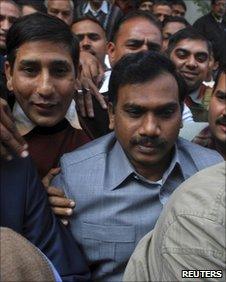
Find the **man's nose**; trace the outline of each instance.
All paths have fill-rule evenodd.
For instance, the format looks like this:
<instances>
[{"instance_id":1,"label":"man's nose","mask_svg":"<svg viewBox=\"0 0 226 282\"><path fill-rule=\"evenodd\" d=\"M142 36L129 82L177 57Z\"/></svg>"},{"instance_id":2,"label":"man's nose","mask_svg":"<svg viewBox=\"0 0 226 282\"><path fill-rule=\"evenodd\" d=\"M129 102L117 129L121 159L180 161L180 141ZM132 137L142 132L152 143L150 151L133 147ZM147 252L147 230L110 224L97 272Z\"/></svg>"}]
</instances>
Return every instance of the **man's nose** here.
<instances>
[{"instance_id":1,"label":"man's nose","mask_svg":"<svg viewBox=\"0 0 226 282\"><path fill-rule=\"evenodd\" d=\"M145 136L155 137L159 136L161 131L159 121L158 123L158 118L155 117L154 114L147 114L143 117L142 122L142 123L140 127L139 134Z\"/></svg>"},{"instance_id":2,"label":"man's nose","mask_svg":"<svg viewBox=\"0 0 226 282\"><path fill-rule=\"evenodd\" d=\"M81 41L81 45L83 49L90 49L91 45L90 38L89 40L88 36L84 36L83 40Z\"/></svg>"},{"instance_id":3,"label":"man's nose","mask_svg":"<svg viewBox=\"0 0 226 282\"><path fill-rule=\"evenodd\" d=\"M43 71L40 75L37 84L38 82L37 91L39 95L44 97L47 98L53 94L54 92L54 86L53 79L49 73L48 71Z\"/></svg>"},{"instance_id":4,"label":"man's nose","mask_svg":"<svg viewBox=\"0 0 226 282\"><path fill-rule=\"evenodd\" d=\"M191 68L196 68L198 66L197 63L197 62L194 56L192 55L188 57L186 63L187 66Z\"/></svg>"},{"instance_id":5,"label":"man's nose","mask_svg":"<svg viewBox=\"0 0 226 282\"><path fill-rule=\"evenodd\" d=\"M140 51L148 51L149 50L148 43L147 42L143 42L145 43L141 46Z\"/></svg>"}]
</instances>

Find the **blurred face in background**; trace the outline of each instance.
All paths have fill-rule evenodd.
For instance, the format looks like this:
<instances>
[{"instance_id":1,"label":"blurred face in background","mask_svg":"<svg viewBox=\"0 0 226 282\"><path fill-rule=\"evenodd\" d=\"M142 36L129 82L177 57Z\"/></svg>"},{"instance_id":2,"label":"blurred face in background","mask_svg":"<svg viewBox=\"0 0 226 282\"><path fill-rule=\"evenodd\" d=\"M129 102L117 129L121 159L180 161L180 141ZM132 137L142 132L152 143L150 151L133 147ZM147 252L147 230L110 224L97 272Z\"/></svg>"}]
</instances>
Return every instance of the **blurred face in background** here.
<instances>
[{"instance_id":1,"label":"blurred face in background","mask_svg":"<svg viewBox=\"0 0 226 282\"><path fill-rule=\"evenodd\" d=\"M66 24L71 25L73 20L73 2L69 0L48 0L47 10L48 14L55 16L64 21Z\"/></svg>"},{"instance_id":2,"label":"blurred face in background","mask_svg":"<svg viewBox=\"0 0 226 282\"><path fill-rule=\"evenodd\" d=\"M226 159L226 73L224 72L220 75L219 80L213 93L211 99L209 109L209 121L210 129L215 141L217 146L219 147L220 151L224 152L224 156Z\"/></svg>"},{"instance_id":3,"label":"blurred face in background","mask_svg":"<svg viewBox=\"0 0 226 282\"><path fill-rule=\"evenodd\" d=\"M153 14L157 17L160 22L163 22L165 18L171 16L172 12L172 10L170 6L166 5L162 5L154 4L153 7L153 11L152 9Z\"/></svg>"},{"instance_id":4,"label":"blurred face in background","mask_svg":"<svg viewBox=\"0 0 226 282\"><path fill-rule=\"evenodd\" d=\"M91 20L87 19L73 24L71 29L74 34L76 34L79 40L80 44L80 50L89 52L93 55L97 57L104 66L104 61L107 49L107 42L104 29L98 24Z\"/></svg>"},{"instance_id":5,"label":"blurred face in background","mask_svg":"<svg viewBox=\"0 0 226 282\"><path fill-rule=\"evenodd\" d=\"M172 5L172 16L186 17L185 16L186 11L182 5L176 4L174 5Z\"/></svg>"},{"instance_id":6,"label":"blurred face in background","mask_svg":"<svg viewBox=\"0 0 226 282\"><path fill-rule=\"evenodd\" d=\"M140 10L144 10L152 12L152 10L153 2L151 1L144 1L140 4L139 8Z\"/></svg>"},{"instance_id":7,"label":"blurred face in background","mask_svg":"<svg viewBox=\"0 0 226 282\"><path fill-rule=\"evenodd\" d=\"M109 42L108 47L108 53L111 65L113 66L121 57L129 53L135 53L135 52L151 50L156 51L160 51L162 46L162 37L160 29L155 25L148 20L144 18L140 17L135 17L137 18L132 18L122 23L119 29L113 42Z\"/></svg>"},{"instance_id":8,"label":"blurred face in background","mask_svg":"<svg viewBox=\"0 0 226 282\"><path fill-rule=\"evenodd\" d=\"M168 47L169 38L174 34L180 30L181 30L187 27L186 26L184 23L178 22L169 22L163 27L162 31L163 37L163 50L166 50Z\"/></svg>"},{"instance_id":9,"label":"blurred face in background","mask_svg":"<svg viewBox=\"0 0 226 282\"><path fill-rule=\"evenodd\" d=\"M210 56L206 42L201 40L194 40L187 38L189 39L184 39L178 42L170 54L170 58L176 65L177 69L184 78L190 92L196 90L207 77L209 64Z\"/></svg>"},{"instance_id":10,"label":"blurred face in background","mask_svg":"<svg viewBox=\"0 0 226 282\"><path fill-rule=\"evenodd\" d=\"M0 50L5 50L6 48L6 36L9 29L16 20L20 15L20 11L18 6L12 2L8 1L0 1Z\"/></svg>"},{"instance_id":11,"label":"blurred face in background","mask_svg":"<svg viewBox=\"0 0 226 282\"><path fill-rule=\"evenodd\" d=\"M212 5L212 12L216 17L220 19L223 18L223 17L226 12L226 0L217 0L214 2L216 3Z\"/></svg>"}]
</instances>

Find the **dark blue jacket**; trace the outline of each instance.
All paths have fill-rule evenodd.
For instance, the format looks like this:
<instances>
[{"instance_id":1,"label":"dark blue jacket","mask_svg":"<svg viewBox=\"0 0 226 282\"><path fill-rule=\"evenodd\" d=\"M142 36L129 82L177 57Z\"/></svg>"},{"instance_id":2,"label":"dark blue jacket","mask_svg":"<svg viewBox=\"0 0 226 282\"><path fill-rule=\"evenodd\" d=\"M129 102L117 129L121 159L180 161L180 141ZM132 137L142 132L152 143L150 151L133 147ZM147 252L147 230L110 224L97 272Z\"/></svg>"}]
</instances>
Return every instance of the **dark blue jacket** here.
<instances>
[{"instance_id":1,"label":"dark blue jacket","mask_svg":"<svg viewBox=\"0 0 226 282\"><path fill-rule=\"evenodd\" d=\"M52 262L61 276L63 281L89 281L90 275L88 268L83 256L70 232L59 222L52 213L48 201L47 195L39 179L30 158L22 159L16 158L9 162L0 160L0 199L1 203L0 210L0 226L8 227L21 234L41 250Z\"/></svg>"}]
</instances>

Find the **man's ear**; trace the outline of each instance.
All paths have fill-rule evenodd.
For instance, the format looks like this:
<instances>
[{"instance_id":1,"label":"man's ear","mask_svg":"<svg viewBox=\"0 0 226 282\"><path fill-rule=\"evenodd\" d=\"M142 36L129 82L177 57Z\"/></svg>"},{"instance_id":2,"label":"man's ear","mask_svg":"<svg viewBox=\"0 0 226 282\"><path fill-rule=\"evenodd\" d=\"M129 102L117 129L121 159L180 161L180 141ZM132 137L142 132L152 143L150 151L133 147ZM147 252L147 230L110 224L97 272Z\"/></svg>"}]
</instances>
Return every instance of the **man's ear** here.
<instances>
[{"instance_id":1,"label":"man's ear","mask_svg":"<svg viewBox=\"0 0 226 282\"><path fill-rule=\"evenodd\" d=\"M6 61L4 67L7 80L7 87L9 91L13 91L12 78L12 71L10 65L8 61Z\"/></svg>"},{"instance_id":2,"label":"man's ear","mask_svg":"<svg viewBox=\"0 0 226 282\"><path fill-rule=\"evenodd\" d=\"M109 124L109 128L110 130L114 130L114 123L115 125L114 118L115 120L114 108L113 104L110 102L108 104L108 108Z\"/></svg>"},{"instance_id":3,"label":"man's ear","mask_svg":"<svg viewBox=\"0 0 226 282\"><path fill-rule=\"evenodd\" d=\"M108 42L107 47L107 51L109 58L109 59L111 66L114 65L115 57L115 44L112 42Z\"/></svg>"}]
</instances>

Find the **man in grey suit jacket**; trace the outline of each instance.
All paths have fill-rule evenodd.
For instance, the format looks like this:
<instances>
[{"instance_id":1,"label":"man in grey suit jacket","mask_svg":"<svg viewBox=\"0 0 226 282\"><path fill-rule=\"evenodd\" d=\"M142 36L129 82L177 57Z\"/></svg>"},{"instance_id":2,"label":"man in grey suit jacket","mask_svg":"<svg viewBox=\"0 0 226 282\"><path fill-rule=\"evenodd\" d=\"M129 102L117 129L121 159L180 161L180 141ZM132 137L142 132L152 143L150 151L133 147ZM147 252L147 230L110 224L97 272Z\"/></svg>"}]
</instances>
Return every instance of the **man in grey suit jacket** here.
<instances>
[{"instance_id":1,"label":"man in grey suit jacket","mask_svg":"<svg viewBox=\"0 0 226 282\"><path fill-rule=\"evenodd\" d=\"M64 155L61 161L61 174L54 180L54 186L63 187L67 196L77 200L76 211L72 217L71 224L73 234L83 250L88 260L93 279L100 281L120 281L126 264L136 245L141 238L154 227L164 205L173 191L186 179L201 169L224 160L217 152L206 149L177 137L181 126L181 116L186 89L183 80L170 60L164 56L154 52L141 52L123 57L115 66L111 76L109 88L109 111L110 127L114 132L92 142L74 152Z\"/></svg>"}]
</instances>

